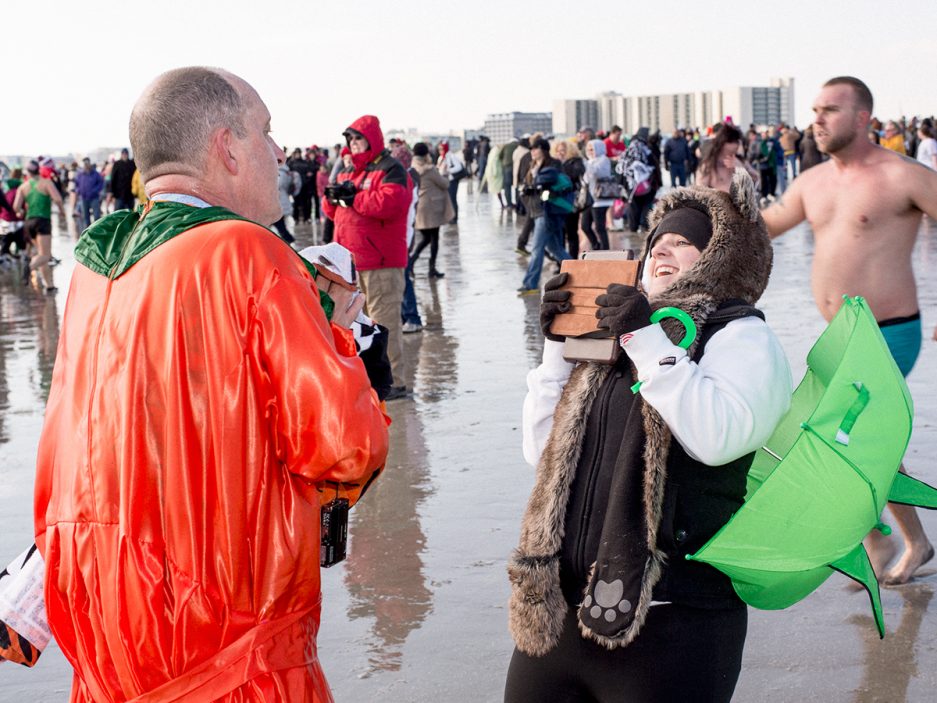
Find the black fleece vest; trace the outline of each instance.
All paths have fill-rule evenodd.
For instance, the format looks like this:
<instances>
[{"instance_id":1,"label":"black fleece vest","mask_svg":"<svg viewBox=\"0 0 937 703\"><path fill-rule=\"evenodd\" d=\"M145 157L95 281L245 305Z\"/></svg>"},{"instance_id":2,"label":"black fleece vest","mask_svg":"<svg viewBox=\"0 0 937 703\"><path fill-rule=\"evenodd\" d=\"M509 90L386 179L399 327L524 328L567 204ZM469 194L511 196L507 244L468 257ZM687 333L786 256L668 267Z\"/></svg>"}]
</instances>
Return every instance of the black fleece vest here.
<instances>
[{"instance_id":1,"label":"black fleece vest","mask_svg":"<svg viewBox=\"0 0 937 703\"><path fill-rule=\"evenodd\" d=\"M625 355L606 378L589 411L582 450L567 505L560 561L560 577L563 594L571 608L579 605L602 539L607 508L610 502L626 506L625 534L618 535L623 550L632 550L636 568L632 578L640 580L646 553L647 529L643 500L644 466L644 432L640 398L629 390L635 381L629 359ZM677 441L672 439L657 546L667 554L667 563L653 592L654 599L707 608L733 608L741 605L728 577L706 564L686 561L685 555L697 551L720 529L744 502L747 473L754 455L750 453L724 466L712 467L690 458ZM753 307L729 300L708 318L692 360L699 361L710 338L733 319L763 315ZM616 485L623 495L616 501L609 501L616 470L628 472Z\"/></svg>"}]
</instances>

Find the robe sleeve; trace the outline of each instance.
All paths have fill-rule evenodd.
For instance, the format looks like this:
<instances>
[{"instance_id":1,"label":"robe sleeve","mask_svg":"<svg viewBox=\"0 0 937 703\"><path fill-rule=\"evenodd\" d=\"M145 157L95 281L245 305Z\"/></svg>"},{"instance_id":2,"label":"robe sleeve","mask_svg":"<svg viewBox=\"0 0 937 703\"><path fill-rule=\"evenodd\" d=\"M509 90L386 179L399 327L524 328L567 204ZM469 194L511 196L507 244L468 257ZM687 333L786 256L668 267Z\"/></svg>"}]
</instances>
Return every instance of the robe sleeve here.
<instances>
[{"instance_id":1,"label":"robe sleeve","mask_svg":"<svg viewBox=\"0 0 937 703\"><path fill-rule=\"evenodd\" d=\"M326 500L340 495L354 503L385 462L388 446L388 419L381 410L362 362L354 353L354 344L345 333L326 322L313 282L301 276L284 275L269 288L258 302L256 315L258 354L273 392L268 404L268 417L275 418L276 446L279 457L291 473L317 486Z\"/></svg>"}]
</instances>

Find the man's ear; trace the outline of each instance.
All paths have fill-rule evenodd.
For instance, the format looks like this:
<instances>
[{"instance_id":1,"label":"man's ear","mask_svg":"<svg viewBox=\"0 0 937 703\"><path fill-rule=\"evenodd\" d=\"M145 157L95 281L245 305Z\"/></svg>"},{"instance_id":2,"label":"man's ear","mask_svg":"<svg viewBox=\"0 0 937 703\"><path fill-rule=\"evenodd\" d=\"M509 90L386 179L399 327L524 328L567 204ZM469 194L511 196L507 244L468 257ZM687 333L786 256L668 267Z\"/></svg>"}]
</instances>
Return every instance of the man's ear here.
<instances>
[{"instance_id":1,"label":"man's ear","mask_svg":"<svg viewBox=\"0 0 937 703\"><path fill-rule=\"evenodd\" d=\"M239 164L237 158L237 142L231 130L227 128L221 128L214 133L211 144L216 156L225 169L232 175L237 175L239 168Z\"/></svg>"}]
</instances>

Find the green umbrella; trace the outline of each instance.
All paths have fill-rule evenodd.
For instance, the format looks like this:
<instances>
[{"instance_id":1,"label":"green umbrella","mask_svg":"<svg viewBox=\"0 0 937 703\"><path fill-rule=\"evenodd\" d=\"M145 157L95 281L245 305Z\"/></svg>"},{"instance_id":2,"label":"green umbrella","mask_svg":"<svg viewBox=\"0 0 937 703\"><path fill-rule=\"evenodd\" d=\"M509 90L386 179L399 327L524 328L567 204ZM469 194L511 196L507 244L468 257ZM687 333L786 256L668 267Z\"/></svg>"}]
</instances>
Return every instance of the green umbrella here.
<instances>
[{"instance_id":1,"label":"green umbrella","mask_svg":"<svg viewBox=\"0 0 937 703\"><path fill-rule=\"evenodd\" d=\"M898 471L910 437L913 414L911 396L865 300L849 297L808 354L806 375L794 393L790 409L764 447L757 452L750 472L745 503L722 529L697 552L685 558L710 564L730 577L741 600L760 609L782 609L802 600L837 570L862 584L869 594L880 636L885 637L878 583L861 540L876 526L887 534L888 530L879 520L887 501L937 508L937 490Z\"/></svg>"}]
</instances>

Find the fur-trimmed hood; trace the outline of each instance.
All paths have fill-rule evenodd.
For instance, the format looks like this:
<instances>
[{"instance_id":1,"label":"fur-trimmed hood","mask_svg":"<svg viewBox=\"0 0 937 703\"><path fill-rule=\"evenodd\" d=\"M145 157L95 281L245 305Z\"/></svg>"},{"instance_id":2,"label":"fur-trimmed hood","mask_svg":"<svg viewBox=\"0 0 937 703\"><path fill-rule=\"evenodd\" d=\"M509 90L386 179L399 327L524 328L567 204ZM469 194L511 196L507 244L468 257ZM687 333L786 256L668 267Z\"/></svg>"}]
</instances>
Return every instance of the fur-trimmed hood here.
<instances>
[{"instance_id":1,"label":"fur-trimmed hood","mask_svg":"<svg viewBox=\"0 0 937 703\"><path fill-rule=\"evenodd\" d=\"M752 305L760 298L767 285L772 266L773 252L764 222L760 214L753 181L744 169L736 169L729 194L706 187L694 187L675 189L657 202L649 218L650 231L640 260L645 263L650 253L648 248L657 227L667 212L686 207L697 209L708 215L712 223L712 237L695 265L652 301L654 307L662 307L690 296L707 295L720 300L735 298Z\"/></svg>"},{"instance_id":2,"label":"fur-trimmed hood","mask_svg":"<svg viewBox=\"0 0 937 703\"><path fill-rule=\"evenodd\" d=\"M567 505L577 468L592 404L611 367L582 362L573 371L554 412L553 426L537 468L537 477L522 524L520 542L507 567L513 590L509 606L509 626L519 650L539 657L554 648L562 633L568 607L561 591L559 565ZM772 265L772 248L758 209L754 186L745 170L736 170L730 194L703 187L680 188L659 200L651 217L651 235L667 211L690 206L709 215L714 233L698 261L666 290L650 299L651 308L678 307L689 314L701 332L711 314L723 303L735 299L753 305L766 288ZM666 554L657 546L672 434L656 410L637 396L635 402L641 402L644 438L643 501L647 538L647 561L628 625L618 632L601 634L586 624L580 608L579 627L582 634L610 649L627 645L638 636L666 562ZM683 325L668 317L661 324L674 343L684 335ZM594 569L584 597L586 606L606 583L599 581ZM687 351L693 357L702 334ZM648 256L647 243L641 261Z\"/></svg>"}]
</instances>

